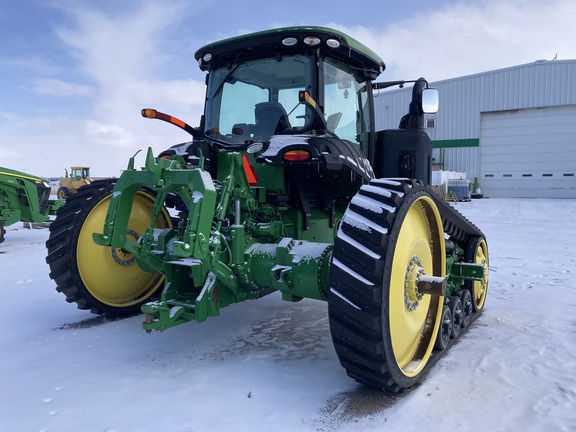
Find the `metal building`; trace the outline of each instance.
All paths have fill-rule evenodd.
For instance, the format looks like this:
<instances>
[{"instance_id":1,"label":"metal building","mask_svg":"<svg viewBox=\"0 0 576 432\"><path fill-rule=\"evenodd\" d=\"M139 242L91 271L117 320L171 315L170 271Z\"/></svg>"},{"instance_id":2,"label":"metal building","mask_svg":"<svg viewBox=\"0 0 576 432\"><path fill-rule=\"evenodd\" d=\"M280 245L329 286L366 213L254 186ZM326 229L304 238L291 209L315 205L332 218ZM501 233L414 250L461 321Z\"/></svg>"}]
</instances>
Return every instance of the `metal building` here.
<instances>
[{"instance_id":1,"label":"metal building","mask_svg":"<svg viewBox=\"0 0 576 432\"><path fill-rule=\"evenodd\" d=\"M533 63L431 83L430 86L439 89L440 109L437 114L427 116L427 131L433 141L435 161L449 171L466 172L471 182L477 177L484 195L494 197L535 197L576 198L576 60L541 60ZM398 127L399 120L406 111L411 95L411 88L380 92L375 98L376 130Z\"/></svg>"}]
</instances>

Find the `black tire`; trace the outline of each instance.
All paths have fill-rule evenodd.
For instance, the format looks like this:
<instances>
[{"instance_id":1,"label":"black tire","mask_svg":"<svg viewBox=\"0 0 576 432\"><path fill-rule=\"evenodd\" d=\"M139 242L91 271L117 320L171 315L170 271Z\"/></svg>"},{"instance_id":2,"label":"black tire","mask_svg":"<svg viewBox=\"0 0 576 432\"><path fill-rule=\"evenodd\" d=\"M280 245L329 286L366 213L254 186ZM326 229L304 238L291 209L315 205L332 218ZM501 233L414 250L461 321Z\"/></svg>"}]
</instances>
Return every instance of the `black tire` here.
<instances>
[{"instance_id":1,"label":"black tire","mask_svg":"<svg viewBox=\"0 0 576 432\"><path fill-rule=\"evenodd\" d=\"M51 271L49 275L56 283L58 292L65 294L67 302L76 302L79 309L89 310L93 313L114 316L131 315L140 311L140 307L163 286L163 275L145 272L139 268L134 257L126 251L97 245L92 240L92 232L102 232L105 215L116 179L107 179L94 182L81 188L78 193L70 196L65 205L58 210L55 221L50 225L50 236L46 243L48 251L46 259ZM135 196L127 234L136 239L142 234L151 221L151 207L154 197L148 190L139 190ZM171 227L171 221L167 212L163 210L155 226L161 228Z\"/></svg>"},{"instance_id":2,"label":"black tire","mask_svg":"<svg viewBox=\"0 0 576 432\"><path fill-rule=\"evenodd\" d=\"M464 288L470 291L472 302L472 307L474 312L480 312L484 307L487 294L489 277L489 263L487 243L484 237L478 236L471 238L467 245L464 256L464 261L468 263L484 264L484 277L483 281L464 281Z\"/></svg>"},{"instance_id":3,"label":"black tire","mask_svg":"<svg viewBox=\"0 0 576 432\"><path fill-rule=\"evenodd\" d=\"M443 301L443 296L420 296L413 287L411 293L419 296L407 300L405 282L414 263L405 259L403 225L411 227L416 210L422 218L422 225L429 219L430 226L415 225L426 239L433 238L431 250L423 253L421 265L427 275L445 276L445 255L443 233L440 216L427 188L415 181L395 181L382 179L371 181L369 185L363 186L351 202L343 217L335 242L330 273L329 318L332 339L339 359L349 376L364 384L394 392L398 392L417 384L423 376L435 342ZM418 322L420 334L409 334L414 352L408 352L398 336L403 332L403 320L416 317L429 325ZM403 352L400 357L394 350Z\"/></svg>"},{"instance_id":4,"label":"black tire","mask_svg":"<svg viewBox=\"0 0 576 432\"><path fill-rule=\"evenodd\" d=\"M0 243L1 243L5 240L5 236L6 232L4 228L4 224L1 220L0 223Z\"/></svg>"},{"instance_id":5,"label":"black tire","mask_svg":"<svg viewBox=\"0 0 576 432\"><path fill-rule=\"evenodd\" d=\"M71 193L70 189L69 189L66 187L60 187L57 192L57 195L58 199L67 199L68 197Z\"/></svg>"}]
</instances>

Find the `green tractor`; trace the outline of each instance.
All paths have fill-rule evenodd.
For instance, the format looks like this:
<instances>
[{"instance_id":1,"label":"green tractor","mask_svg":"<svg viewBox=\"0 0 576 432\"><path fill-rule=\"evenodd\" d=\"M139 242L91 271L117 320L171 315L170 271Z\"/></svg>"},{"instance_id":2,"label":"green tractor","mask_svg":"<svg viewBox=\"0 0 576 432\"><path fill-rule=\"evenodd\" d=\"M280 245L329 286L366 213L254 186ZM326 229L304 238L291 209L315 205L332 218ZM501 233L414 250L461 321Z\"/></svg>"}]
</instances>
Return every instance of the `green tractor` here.
<instances>
[{"instance_id":1,"label":"green tractor","mask_svg":"<svg viewBox=\"0 0 576 432\"><path fill-rule=\"evenodd\" d=\"M46 222L50 220L49 215L55 214L57 209L64 203L58 200L50 200L51 188L47 180L32 175L2 167L0 167L0 244L4 241L6 232L4 228L19 221L37 223Z\"/></svg>"},{"instance_id":2,"label":"green tractor","mask_svg":"<svg viewBox=\"0 0 576 432\"><path fill-rule=\"evenodd\" d=\"M336 353L350 377L368 385L395 392L416 385L438 357L484 307L488 281L488 249L483 232L439 198L430 187L432 143L424 130L424 113L437 111L437 93L423 78L413 81L412 102L398 129L375 132L373 91L405 82L373 83L385 67L379 56L354 39L338 31L321 27L292 27L260 32L211 43L194 54L201 70L207 73L205 110L196 129L175 117L147 108L141 115L171 123L190 133L192 140L172 147L155 156L149 148L142 168L135 168L135 155L119 178L95 181L70 197L51 226L47 244L50 275L68 301L94 313L121 316L143 311L145 331L160 330L218 315L221 308L279 291L284 300L295 302L305 298L328 301L329 325Z\"/></svg>"}]
</instances>

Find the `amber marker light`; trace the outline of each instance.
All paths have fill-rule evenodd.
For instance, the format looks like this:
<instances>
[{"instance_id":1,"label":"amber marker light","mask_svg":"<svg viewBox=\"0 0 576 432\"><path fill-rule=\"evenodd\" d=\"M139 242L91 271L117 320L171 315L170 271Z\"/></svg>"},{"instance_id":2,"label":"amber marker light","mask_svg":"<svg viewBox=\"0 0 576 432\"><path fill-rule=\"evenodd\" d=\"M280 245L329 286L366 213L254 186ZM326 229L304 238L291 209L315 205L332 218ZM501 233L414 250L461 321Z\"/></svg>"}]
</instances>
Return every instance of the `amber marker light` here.
<instances>
[{"instance_id":1,"label":"amber marker light","mask_svg":"<svg viewBox=\"0 0 576 432\"><path fill-rule=\"evenodd\" d=\"M305 150L297 149L299 150L291 150L286 152L283 156L283 160L290 162L300 162L308 160L312 157L309 151Z\"/></svg>"},{"instance_id":2,"label":"amber marker light","mask_svg":"<svg viewBox=\"0 0 576 432\"><path fill-rule=\"evenodd\" d=\"M189 133L193 136L197 136L197 132L185 122L177 118L150 108L145 108L141 110L141 115L146 118L157 119L173 124L179 127Z\"/></svg>"},{"instance_id":3,"label":"amber marker light","mask_svg":"<svg viewBox=\"0 0 576 432\"><path fill-rule=\"evenodd\" d=\"M315 108L317 104L307 91L299 91L299 100L301 103L305 103Z\"/></svg>"}]
</instances>

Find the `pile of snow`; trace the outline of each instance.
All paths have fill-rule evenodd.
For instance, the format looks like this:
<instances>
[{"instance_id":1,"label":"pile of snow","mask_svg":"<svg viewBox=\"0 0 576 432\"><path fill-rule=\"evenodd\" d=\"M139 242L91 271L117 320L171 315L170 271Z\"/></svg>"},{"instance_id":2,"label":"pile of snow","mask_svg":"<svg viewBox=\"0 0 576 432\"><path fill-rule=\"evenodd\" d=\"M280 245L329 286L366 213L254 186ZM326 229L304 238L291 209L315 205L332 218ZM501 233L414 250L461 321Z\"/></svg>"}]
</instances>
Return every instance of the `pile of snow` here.
<instances>
[{"instance_id":1,"label":"pile of snow","mask_svg":"<svg viewBox=\"0 0 576 432\"><path fill-rule=\"evenodd\" d=\"M455 205L487 235L491 264L491 279L485 312L462 339L435 366L421 385L401 396L389 395L360 385L346 376L335 355L329 333L326 303L309 300L294 304L283 302L278 295L225 308L219 317L148 335L141 328L142 317L113 321L78 310L55 291L45 260L46 229L24 230L19 224L8 227L5 242L0 245L0 292L3 308L0 318L0 426L5 431L185 432L200 431L428 431L576 431L576 200L483 199Z\"/></svg>"}]
</instances>

